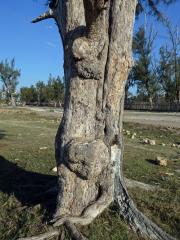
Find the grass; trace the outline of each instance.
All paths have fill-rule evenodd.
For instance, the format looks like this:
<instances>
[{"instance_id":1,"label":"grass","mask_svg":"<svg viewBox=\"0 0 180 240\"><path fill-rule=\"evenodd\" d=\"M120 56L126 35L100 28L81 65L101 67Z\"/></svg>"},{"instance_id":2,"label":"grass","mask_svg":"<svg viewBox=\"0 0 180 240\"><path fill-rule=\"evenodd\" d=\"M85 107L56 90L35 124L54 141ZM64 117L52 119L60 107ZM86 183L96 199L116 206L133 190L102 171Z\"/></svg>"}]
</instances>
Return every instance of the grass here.
<instances>
[{"instance_id":1,"label":"grass","mask_svg":"<svg viewBox=\"0 0 180 240\"><path fill-rule=\"evenodd\" d=\"M43 189L44 191L56 183L56 177L52 170L55 165L54 152L54 140L56 132L61 116L56 114L42 114L23 109L6 109L0 108L0 207L0 240L11 240L45 232L47 229L46 220L55 204L55 195L53 202L45 203L39 198L34 197ZM136 132L137 136L134 140L129 136L125 135L125 143L124 172L126 177L147 183L160 186L158 191L147 191L139 189L130 189L130 193L139 208L148 216L165 230L177 238L180 237L180 209L179 205L180 199L180 175L176 170L180 169L180 149L170 146L179 141L179 135L178 131L174 129L158 128L150 126L135 124L125 124L124 128L132 133ZM105 239L110 240L138 240L137 236L129 230L127 226L112 208L109 208L89 226L82 228L83 233L91 240ZM150 160L154 160L157 156L165 156L168 160L168 167L162 167L152 164ZM157 144L155 146L143 145L142 140L146 137L156 140ZM173 173L173 176L167 176L166 173ZM66 239L69 239L67 232ZM165 147L160 144L165 143ZM32 187L36 184L36 188ZM41 149L43 147L47 148Z\"/></svg>"}]
</instances>

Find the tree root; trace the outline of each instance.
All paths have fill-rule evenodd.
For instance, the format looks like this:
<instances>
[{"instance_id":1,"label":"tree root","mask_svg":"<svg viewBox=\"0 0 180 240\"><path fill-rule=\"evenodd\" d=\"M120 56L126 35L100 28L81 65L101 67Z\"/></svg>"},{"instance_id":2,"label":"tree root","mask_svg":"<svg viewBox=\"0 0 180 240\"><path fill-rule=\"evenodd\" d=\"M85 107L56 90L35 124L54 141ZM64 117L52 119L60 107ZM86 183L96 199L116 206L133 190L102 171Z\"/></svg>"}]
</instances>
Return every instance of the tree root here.
<instances>
[{"instance_id":1,"label":"tree root","mask_svg":"<svg viewBox=\"0 0 180 240\"><path fill-rule=\"evenodd\" d=\"M70 234L72 238L72 239L77 240L87 240L87 238L85 238L82 234L76 227L76 226L69 221L66 221L64 224L66 228Z\"/></svg>"},{"instance_id":2,"label":"tree root","mask_svg":"<svg viewBox=\"0 0 180 240\"><path fill-rule=\"evenodd\" d=\"M119 176L118 181L116 178L116 186L115 199L118 204L119 208L119 212L121 216L125 219L130 226L138 235L145 236L151 239L156 240L174 240L176 239L165 232L159 227L145 216L137 209L132 200L128 194L127 190L122 178L121 180Z\"/></svg>"},{"instance_id":3,"label":"tree root","mask_svg":"<svg viewBox=\"0 0 180 240\"><path fill-rule=\"evenodd\" d=\"M47 240L52 238L56 236L59 236L60 232L59 234L59 231L54 229L55 230L52 230L43 234L41 234L38 236L29 237L25 238L20 238L16 240Z\"/></svg>"},{"instance_id":4,"label":"tree root","mask_svg":"<svg viewBox=\"0 0 180 240\"><path fill-rule=\"evenodd\" d=\"M19 238L16 240L47 240L57 236L61 236L61 239L65 238L63 237L62 236L65 236L60 234L63 234L61 233L60 232L60 231L56 229L53 229L43 234L41 234L37 236L23 238ZM64 225L66 228L71 238L71 239L76 240L86 240L88 239L84 237L81 232L77 229L75 225L69 221L65 221L64 224Z\"/></svg>"},{"instance_id":5,"label":"tree root","mask_svg":"<svg viewBox=\"0 0 180 240\"><path fill-rule=\"evenodd\" d=\"M143 183L143 182L136 181L131 179L125 178L124 181L125 179L125 183L128 188L138 188L148 191L152 191L157 189L159 187L151 185Z\"/></svg>"}]
</instances>

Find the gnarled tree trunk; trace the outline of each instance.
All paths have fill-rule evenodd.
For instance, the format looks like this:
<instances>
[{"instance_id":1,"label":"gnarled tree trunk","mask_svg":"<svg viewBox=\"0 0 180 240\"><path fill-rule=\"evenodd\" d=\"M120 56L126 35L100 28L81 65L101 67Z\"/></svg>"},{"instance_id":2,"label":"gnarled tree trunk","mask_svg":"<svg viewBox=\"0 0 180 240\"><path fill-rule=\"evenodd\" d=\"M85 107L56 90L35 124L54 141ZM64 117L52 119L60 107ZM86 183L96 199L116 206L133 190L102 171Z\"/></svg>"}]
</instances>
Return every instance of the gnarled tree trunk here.
<instances>
[{"instance_id":1,"label":"gnarled tree trunk","mask_svg":"<svg viewBox=\"0 0 180 240\"><path fill-rule=\"evenodd\" d=\"M54 18L58 25L64 48L64 65L66 89L63 118L56 136L56 156L58 168L59 190L55 220L55 226L62 224L67 220L73 223L88 224L115 200L119 203L120 212L134 229L140 233L145 234L154 239L171 239L171 237L164 233L155 225L148 220L138 211L127 193L122 174L122 155L123 151L122 132L122 123L125 85L132 63L131 51L133 27L136 4L136 0L55 0L50 3L50 10L33 21L36 22L48 18Z\"/></svg>"}]
</instances>

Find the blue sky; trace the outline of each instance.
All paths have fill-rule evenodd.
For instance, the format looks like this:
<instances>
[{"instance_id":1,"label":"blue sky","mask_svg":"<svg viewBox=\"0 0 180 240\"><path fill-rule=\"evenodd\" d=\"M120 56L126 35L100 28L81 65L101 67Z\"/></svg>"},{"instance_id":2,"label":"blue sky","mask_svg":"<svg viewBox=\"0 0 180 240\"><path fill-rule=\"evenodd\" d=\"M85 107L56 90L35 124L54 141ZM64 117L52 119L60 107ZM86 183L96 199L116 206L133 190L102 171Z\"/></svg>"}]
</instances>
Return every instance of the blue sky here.
<instances>
[{"instance_id":1,"label":"blue sky","mask_svg":"<svg viewBox=\"0 0 180 240\"><path fill-rule=\"evenodd\" d=\"M40 23L32 24L30 23L32 19L46 10L45 4L45 0L15 0L17 1L8 0L4 1L0 0L0 8L1 12L0 17L0 60L15 58L17 68L21 69L21 77L19 81L19 87L24 86L29 86L36 83L39 80L47 82L49 74L63 76L63 52L58 30L53 20L47 20ZM180 1L178 0L177 3L168 7L163 7L161 8L174 24L180 25ZM148 22L153 24L154 28L158 30L160 38L156 42L156 49L166 40L166 33L162 25L157 23L154 19L148 18ZM144 17L142 16L136 23L136 27L143 22Z\"/></svg>"}]
</instances>

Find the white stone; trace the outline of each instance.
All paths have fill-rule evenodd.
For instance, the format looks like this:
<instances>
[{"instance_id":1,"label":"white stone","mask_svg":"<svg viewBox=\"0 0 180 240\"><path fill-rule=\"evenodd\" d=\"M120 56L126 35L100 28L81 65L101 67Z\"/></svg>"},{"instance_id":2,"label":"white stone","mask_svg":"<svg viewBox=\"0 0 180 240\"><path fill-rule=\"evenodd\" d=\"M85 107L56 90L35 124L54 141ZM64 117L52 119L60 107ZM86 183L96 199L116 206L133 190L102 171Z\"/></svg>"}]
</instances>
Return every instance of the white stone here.
<instances>
[{"instance_id":1,"label":"white stone","mask_svg":"<svg viewBox=\"0 0 180 240\"><path fill-rule=\"evenodd\" d=\"M46 150L48 148L46 147L41 147L38 149L42 150Z\"/></svg>"},{"instance_id":2,"label":"white stone","mask_svg":"<svg viewBox=\"0 0 180 240\"><path fill-rule=\"evenodd\" d=\"M149 143L151 145L156 145L156 141L154 140L149 140L148 144Z\"/></svg>"},{"instance_id":3,"label":"white stone","mask_svg":"<svg viewBox=\"0 0 180 240\"><path fill-rule=\"evenodd\" d=\"M57 172L57 167L55 167L51 170L54 172Z\"/></svg>"},{"instance_id":4,"label":"white stone","mask_svg":"<svg viewBox=\"0 0 180 240\"><path fill-rule=\"evenodd\" d=\"M157 156L156 161L157 164L161 166L167 166L167 161L168 163L167 159L164 158L160 156Z\"/></svg>"}]
</instances>

